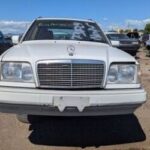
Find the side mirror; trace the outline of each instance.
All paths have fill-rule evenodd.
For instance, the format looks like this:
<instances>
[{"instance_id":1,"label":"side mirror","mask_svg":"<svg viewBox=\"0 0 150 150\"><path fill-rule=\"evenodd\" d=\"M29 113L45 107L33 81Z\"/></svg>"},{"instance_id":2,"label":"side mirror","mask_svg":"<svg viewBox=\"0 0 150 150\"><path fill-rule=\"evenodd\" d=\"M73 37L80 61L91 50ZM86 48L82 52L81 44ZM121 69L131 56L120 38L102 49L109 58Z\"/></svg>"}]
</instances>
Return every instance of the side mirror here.
<instances>
[{"instance_id":1,"label":"side mirror","mask_svg":"<svg viewBox=\"0 0 150 150\"><path fill-rule=\"evenodd\" d=\"M12 41L13 45L17 45L19 42L19 35L13 35L12 37Z\"/></svg>"}]
</instances>

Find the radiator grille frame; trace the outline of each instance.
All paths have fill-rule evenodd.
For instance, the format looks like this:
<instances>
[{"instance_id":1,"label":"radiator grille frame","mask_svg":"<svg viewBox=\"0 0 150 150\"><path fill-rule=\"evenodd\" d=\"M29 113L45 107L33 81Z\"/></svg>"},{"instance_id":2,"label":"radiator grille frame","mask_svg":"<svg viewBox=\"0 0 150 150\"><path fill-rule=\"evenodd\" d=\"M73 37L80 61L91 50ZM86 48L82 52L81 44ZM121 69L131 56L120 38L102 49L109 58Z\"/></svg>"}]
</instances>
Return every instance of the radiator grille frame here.
<instances>
[{"instance_id":1,"label":"radiator grille frame","mask_svg":"<svg viewBox=\"0 0 150 150\"><path fill-rule=\"evenodd\" d=\"M54 89L98 89L103 88L104 84L105 75L105 71L106 69L104 61L99 60L95 60L79 59L70 59L72 60L68 59L70 60L48 60L38 61L36 64L36 69L38 82L38 86L39 88ZM39 75L39 65L43 65L44 64L46 65L51 64L58 65L58 64L62 65L66 65L69 66L70 64L70 72L71 70L70 74L71 78L69 81L70 81L70 85L67 85L67 81L66 84L62 83L63 85L56 86L48 85L41 84L41 79ZM99 81L99 84L80 85L80 87L78 84L76 85L73 84L78 82L73 79L74 78L77 76L74 74L73 73L73 69L76 69L72 67L74 66L72 65L88 65L86 66L90 65L102 67L103 68L99 68L102 69L101 73L101 77ZM100 74L95 74L98 75L100 76ZM83 80L80 82L84 82ZM49 68L48 68L49 70L51 69ZM64 73L63 75L65 75ZM89 69L90 71L90 68Z\"/></svg>"}]
</instances>

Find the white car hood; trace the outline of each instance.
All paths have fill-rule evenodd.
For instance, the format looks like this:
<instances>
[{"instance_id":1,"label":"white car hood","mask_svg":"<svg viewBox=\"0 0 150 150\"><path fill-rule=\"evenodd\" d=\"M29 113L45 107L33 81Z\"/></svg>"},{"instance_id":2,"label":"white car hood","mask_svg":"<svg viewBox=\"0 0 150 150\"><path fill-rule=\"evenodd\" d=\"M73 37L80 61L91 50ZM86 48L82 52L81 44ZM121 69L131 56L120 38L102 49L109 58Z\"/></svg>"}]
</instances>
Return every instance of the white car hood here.
<instances>
[{"instance_id":1,"label":"white car hood","mask_svg":"<svg viewBox=\"0 0 150 150\"><path fill-rule=\"evenodd\" d=\"M88 42L68 41L27 41L11 48L2 55L2 61L25 61L33 63L35 63L40 60L62 59L83 59L100 60L104 61L107 63L125 61L135 61L135 59L126 53L122 51L115 48L113 48L106 44L95 42ZM71 45L75 47L75 51L73 56L69 56L69 54L67 48L67 47Z\"/></svg>"}]
</instances>

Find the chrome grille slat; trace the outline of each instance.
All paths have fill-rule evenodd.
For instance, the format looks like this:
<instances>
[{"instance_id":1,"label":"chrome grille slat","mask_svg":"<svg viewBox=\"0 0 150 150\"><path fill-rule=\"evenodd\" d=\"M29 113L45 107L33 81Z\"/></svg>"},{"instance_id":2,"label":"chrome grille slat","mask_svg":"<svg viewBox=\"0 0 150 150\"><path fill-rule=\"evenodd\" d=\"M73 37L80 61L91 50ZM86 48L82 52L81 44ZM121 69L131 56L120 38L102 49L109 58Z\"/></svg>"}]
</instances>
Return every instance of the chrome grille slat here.
<instances>
[{"instance_id":1,"label":"chrome grille slat","mask_svg":"<svg viewBox=\"0 0 150 150\"><path fill-rule=\"evenodd\" d=\"M60 75L52 74L39 74L40 77L40 75L43 76L44 75L49 76L54 75L58 76L63 75L70 75L68 74L58 74ZM88 76L92 75L96 75L98 74L94 74L90 73L92 74L73 74L76 75L84 75L82 76L87 75ZM99 75L104 75L102 73Z\"/></svg>"},{"instance_id":2,"label":"chrome grille slat","mask_svg":"<svg viewBox=\"0 0 150 150\"><path fill-rule=\"evenodd\" d=\"M84 82L89 81L89 82L93 81L97 81L97 79L91 79L87 80L72 80L76 82L76 81L80 82ZM69 80L39 80L42 81L47 81L54 82L61 81L59 82L63 81L61 82L67 81L71 81L71 79Z\"/></svg>"},{"instance_id":3,"label":"chrome grille slat","mask_svg":"<svg viewBox=\"0 0 150 150\"><path fill-rule=\"evenodd\" d=\"M65 60L63 60L63 62L55 60L53 63L53 61L47 62L43 61L39 62L38 61L37 68L39 83L39 87L46 88L66 88L70 89L91 88L100 88L103 86L104 72L104 63L100 61L86 60L70 60L65 62Z\"/></svg>"}]
</instances>

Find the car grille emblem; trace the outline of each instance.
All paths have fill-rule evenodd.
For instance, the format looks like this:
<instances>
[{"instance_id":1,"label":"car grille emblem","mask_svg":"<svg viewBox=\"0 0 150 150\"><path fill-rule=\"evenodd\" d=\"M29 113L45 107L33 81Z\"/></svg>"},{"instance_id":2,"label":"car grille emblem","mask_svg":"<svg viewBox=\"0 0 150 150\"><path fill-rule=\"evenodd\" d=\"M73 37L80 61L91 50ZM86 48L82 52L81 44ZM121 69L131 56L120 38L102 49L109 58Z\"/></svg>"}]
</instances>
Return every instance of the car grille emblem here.
<instances>
[{"instance_id":1,"label":"car grille emblem","mask_svg":"<svg viewBox=\"0 0 150 150\"><path fill-rule=\"evenodd\" d=\"M71 45L67 47L67 49L69 56L73 56L75 52L75 47L72 45Z\"/></svg>"}]
</instances>

